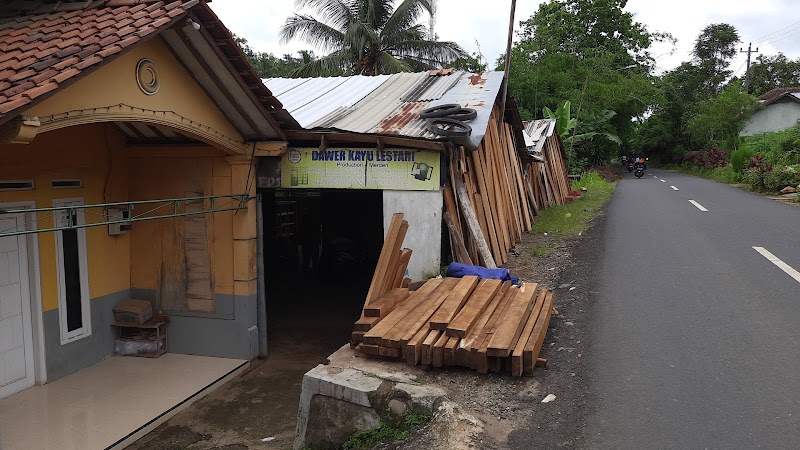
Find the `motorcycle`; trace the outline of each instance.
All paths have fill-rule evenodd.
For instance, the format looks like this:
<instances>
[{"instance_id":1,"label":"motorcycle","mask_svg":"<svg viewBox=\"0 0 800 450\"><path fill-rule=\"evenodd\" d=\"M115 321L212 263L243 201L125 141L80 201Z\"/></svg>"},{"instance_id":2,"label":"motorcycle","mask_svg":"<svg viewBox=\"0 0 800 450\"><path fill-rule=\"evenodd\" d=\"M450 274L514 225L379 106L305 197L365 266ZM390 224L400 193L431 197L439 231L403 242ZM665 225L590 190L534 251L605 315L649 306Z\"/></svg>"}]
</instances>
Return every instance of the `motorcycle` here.
<instances>
[{"instance_id":1,"label":"motorcycle","mask_svg":"<svg viewBox=\"0 0 800 450\"><path fill-rule=\"evenodd\" d=\"M642 162L636 162L634 165L634 175L638 178L642 178L645 172L646 168L645 164Z\"/></svg>"},{"instance_id":2,"label":"motorcycle","mask_svg":"<svg viewBox=\"0 0 800 450\"><path fill-rule=\"evenodd\" d=\"M626 167L628 172L632 172L634 169L634 161L631 159L629 159Z\"/></svg>"}]
</instances>

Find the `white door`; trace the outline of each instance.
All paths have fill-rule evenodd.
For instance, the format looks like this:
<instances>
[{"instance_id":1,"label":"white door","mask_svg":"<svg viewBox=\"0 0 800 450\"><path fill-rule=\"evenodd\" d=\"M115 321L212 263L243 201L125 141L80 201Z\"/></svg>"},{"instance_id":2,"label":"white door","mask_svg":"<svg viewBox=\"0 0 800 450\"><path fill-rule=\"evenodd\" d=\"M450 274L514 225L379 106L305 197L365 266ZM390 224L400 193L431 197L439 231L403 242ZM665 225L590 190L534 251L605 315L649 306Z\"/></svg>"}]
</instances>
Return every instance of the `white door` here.
<instances>
[{"instance_id":1,"label":"white door","mask_svg":"<svg viewBox=\"0 0 800 450\"><path fill-rule=\"evenodd\" d=\"M26 239L25 235L0 237L0 399L28 388L34 385L33 339L31 324L31 305L30 301ZM14 215L0 215L0 233L26 229L23 214Z\"/></svg>"}]
</instances>

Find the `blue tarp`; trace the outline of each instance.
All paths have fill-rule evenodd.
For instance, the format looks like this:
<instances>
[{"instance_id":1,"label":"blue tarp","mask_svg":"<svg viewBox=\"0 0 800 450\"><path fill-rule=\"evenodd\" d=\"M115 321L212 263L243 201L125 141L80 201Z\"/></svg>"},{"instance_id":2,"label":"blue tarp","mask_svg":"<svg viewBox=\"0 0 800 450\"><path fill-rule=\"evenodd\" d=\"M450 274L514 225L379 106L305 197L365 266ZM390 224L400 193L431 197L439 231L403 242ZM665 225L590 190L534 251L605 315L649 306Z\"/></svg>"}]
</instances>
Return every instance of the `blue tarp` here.
<instances>
[{"instance_id":1,"label":"blue tarp","mask_svg":"<svg viewBox=\"0 0 800 450\"><path fill-rule=\"evenodd\" d=\"M482 279L485 278L507 281L511 280L514 285L520 285L519 277L511 275L508 269L500 268L492 269L480 266L463 264L455 262L453 262L448 267L446 275L449 277L454 277L459 278L470 275L477 276Z\"/></svg>"}]
</instances>

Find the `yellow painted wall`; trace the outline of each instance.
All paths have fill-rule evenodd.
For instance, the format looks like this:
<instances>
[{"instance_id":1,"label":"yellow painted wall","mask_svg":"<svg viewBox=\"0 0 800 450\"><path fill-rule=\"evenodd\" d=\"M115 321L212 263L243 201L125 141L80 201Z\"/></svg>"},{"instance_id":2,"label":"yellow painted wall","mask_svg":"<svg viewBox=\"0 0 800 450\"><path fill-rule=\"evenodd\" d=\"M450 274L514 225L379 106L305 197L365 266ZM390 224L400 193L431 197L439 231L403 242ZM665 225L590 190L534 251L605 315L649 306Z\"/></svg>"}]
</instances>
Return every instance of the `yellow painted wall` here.
<instances>
[{"instance_id":1,"label":"yellow painted wall","mask_svg":"<svg viewBox=\"0 0 800 450\"><path fill-rule=\"evenodd\" d=\"M231 168L220 151L220 156L208 156L208 148L194 153L201 156L187 158L175 157L151 157L152 153L158 153L157 149L147 152L147 156L139 156L135 150L129 151L130 194L133 199L144 200L171 197L175 198L182 197L193 191L202 192L203 196L231 194ZM133 288L151 289L157 292L165 286L180 268L183 255L180 242L183 223L181 217L135 223L131 238L131 283ZM209 236L214 292L226 294L234 294L233 261L233 212L220 212L206 215ZM219 206L232 205L229 201L221 200ZM193 154L192 150L186 150L187 155Z\"/></svg>"},{"instance_id":2,"label":"yellow painted wall","mask_svg":"<svg viewBox=\"0 0 800 450\"><path fill-rule=\"evenodd\" d=\"M35 191L0 191L0 202L35 201L38 208L53 207L53 199L82 198L86 204L128 200L128 178L127 159L122 150L124 140L111 124L96 124L63 129L38 136L29 145L0 144L0 180L35 180ZM108 236L107 227L91 227L86 229L89 272L90 296L94 298L128 289L130 285L130 240L128 235ZM38 234L40 253L41 286L43 309L47 311L58 308L58 289L54 232ZM63 178L83 180L83 187L79 189L51 189L51 180ZM52 213L38 213L38 228L53 227ZM96 209L87 211L86 218L87 223L104 219L96 214L103 212Z\"/></svg>"},{"instance_id":3,"label":"yellow painted wall","mask_svg":"<svg viewBox=\"0 0 800 450\"><path fill-rule=\"evenodd\" d=\"M171 111L207 126L211 127L229 137L242 142L242 137L219 110L215 103L211 100L159 39L155 39L137 47L50 98L26 111L25 115L46 116L71 111L125 104L154 111ZM135 78L136 64L143 58L151 59L156 65L159 74L160 90L154 95L148 96L140 90Z\"/></svg>"}]
</instances>

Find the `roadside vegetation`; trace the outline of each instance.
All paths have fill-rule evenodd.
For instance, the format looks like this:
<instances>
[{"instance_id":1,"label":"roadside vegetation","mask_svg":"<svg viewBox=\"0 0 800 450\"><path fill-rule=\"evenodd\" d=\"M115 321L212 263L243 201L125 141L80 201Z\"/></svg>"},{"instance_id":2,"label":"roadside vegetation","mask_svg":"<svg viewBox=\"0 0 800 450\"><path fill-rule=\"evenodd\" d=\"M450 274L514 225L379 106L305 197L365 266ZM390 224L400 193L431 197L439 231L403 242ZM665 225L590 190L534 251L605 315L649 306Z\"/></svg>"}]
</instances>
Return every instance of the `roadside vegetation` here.
<instances>
[{"instance_id":1,"label":"roadside vegetation","mask_svg":"<svg viewBox=\"0 0 800 450\"><path fill-rule=\"evenodd\" d=\"M344 450L368 450L373 448L380 444L404 442L410 435L412 431L424 425L433 418L429 415L421 413L411 412L405 416L402 420L394 424L385 423L377 428L363 431L353 434L347 441L343 443L341 448Z\"/></svg>"},{"instance_id":2,"label":"roadside vegetation","mask_svg":"<svg viewBox=\"0 0 800 450\"><path fill-rule=\"evenodd\" d=\"M800 182L800 125L783 131L766 133L739 139L738 148L730 153L718 148L714 148L701 152L688 152L677 162L664 166L666 168L728 184L735 184L758 193L775 194L787 187L797 187Z\"/></svg>"},{"instance_id":3,"label":"roadside vegetation","mask_svg":"<svg viewBox=\"0 0 800 450\"><path fill-rule=\"evenodd\" d=\"M573 202L560 205L553 205L538 216L532 230L533 233L547 233L555 238L560 237L576 236L588 228L590 222L600 211L601 207L611 199L616 184L605 180L599 173L591 171L584 173L580 180L572 183L572 189L583 194ZM543 256L555 250L552 246L537 246L532 249L534 256ZM583 187L586 191L582 192Z\"/></svg>"}]
</instances>

